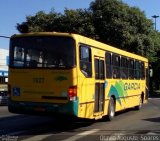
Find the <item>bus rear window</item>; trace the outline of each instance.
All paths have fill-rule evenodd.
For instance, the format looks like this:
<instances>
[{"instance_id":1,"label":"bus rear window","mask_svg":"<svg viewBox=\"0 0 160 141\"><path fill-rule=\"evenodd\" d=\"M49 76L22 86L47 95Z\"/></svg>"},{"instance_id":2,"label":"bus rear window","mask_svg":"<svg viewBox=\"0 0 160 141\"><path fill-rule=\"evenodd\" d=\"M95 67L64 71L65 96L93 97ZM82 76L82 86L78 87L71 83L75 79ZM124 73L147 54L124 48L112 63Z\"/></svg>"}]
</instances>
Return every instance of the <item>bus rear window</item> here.
<instances>
[{"instance_id":1,"label":"bus rear window","mask_svg":"<svg viewBox=\"0 0 160 141\"><path fill-rule=\"evenodd\" d=\"M73 39L69 37L47 36L42 36L36 37L30 36L32 37L24 37L12 38L11 41L10 63L11 68L12 67L33 68L63 68L74 67L75 65L75 43Z\"/></svg>"}]
</instances>

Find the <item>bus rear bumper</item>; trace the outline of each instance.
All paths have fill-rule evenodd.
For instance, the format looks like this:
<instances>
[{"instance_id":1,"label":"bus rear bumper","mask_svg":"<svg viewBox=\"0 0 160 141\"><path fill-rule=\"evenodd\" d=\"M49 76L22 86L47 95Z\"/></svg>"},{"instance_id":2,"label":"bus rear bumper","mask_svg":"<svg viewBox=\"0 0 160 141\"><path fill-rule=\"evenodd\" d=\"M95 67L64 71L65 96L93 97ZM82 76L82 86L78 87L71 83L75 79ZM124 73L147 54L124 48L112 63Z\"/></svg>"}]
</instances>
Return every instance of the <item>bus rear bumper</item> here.
<instances>
[{"instance_id":1,"label":"bus rear bumper","mask_svg":"<svg viewBox=\"0 0 160 141\"><path fill-rule=\"evenodd\" d=\"M44 103L28 102L23 102L13 101L9 100L8 103L8 110L13 113L27 114L38 115L36 114L40 115L38 114L47 115L52 115L56 114L54 115L62 114L69 115L73 116L78 117L78 100L69 102L65 104L60 104Z\"/></svg>"}]
</instances>

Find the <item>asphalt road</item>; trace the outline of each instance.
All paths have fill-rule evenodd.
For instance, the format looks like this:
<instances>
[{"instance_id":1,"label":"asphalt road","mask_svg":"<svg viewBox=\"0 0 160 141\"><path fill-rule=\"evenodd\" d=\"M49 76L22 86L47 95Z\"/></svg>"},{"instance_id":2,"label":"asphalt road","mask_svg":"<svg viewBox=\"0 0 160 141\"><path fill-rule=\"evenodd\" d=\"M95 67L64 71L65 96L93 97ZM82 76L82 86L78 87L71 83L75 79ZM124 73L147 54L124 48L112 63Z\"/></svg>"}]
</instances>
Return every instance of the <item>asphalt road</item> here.
<instances>
[{"instance_id":1,"label":"asphalt road","mask_svg":"<svg viewBox=\"0 0 160 141\"><path fill-rule=\"evenodd\" d=\"M92 120L78 120L74 122L70 122L70 121L66 119L62 120L55 119L54 117L45 117L35 116L21 115L9 113L6 106L0 106L0 141L7 139L13 140L34 141L40 141L38 140L47 141L61 141L59 140L68 141L76 141L74 140L82 141L86 141L93 140L97 141L116 140L148 140L146 139L155 140L160 140L160 98L153 98L148 100L150 101L141 108L140 112L132 109L117 113L113 121L109 122L110 121L100 120L96 121Z\"/></svg>"}]
</instances>

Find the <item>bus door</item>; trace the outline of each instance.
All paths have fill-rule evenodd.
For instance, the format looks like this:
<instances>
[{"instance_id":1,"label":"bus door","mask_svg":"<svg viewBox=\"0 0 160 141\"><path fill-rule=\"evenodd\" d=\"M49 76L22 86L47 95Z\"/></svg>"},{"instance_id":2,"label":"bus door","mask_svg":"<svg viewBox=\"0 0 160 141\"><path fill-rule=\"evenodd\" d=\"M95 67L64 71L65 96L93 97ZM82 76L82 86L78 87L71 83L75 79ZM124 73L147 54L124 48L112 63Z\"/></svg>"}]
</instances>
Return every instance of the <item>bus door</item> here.
<instances>
[{"instance_id":1,"label":"bus door","mask_svg":"<svg viewBox=\"0 0 160 141\"><path fill-rule=\"evenodd\" d=\"M95 71L95 100L94 113L99 112L103 112L104 108L105 91L104 85L105 81L105 72L104 67L105 69L104 64L104 58L100 57L94 57Z\"/></svg>"}]
</instances>

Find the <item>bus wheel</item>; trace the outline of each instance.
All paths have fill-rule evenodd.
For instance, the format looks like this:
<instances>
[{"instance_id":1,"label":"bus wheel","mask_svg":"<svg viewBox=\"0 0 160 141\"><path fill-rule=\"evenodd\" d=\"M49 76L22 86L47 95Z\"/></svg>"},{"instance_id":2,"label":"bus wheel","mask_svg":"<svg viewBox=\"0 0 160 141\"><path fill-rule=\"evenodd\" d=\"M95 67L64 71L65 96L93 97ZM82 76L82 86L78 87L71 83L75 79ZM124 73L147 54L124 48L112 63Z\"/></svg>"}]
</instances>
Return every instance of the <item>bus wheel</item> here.
<instances>
[{"instance_id":1,"label":"bus wheel","mask_svg":"<svg viewBox=\"0 0 160 141\"><path fill-rule=\"evenodd\" d=\"M111 97L110 97L108 111L108 120L110 121L114 118L115 114L115 103L113 98Z\"/></svg>"},{"instance_id":2,"label":"bus wheel","mask_svg":"<svg viewBox=\"0 0 160 141\"><path fill-rule=\"evenodd\" d=\"M142 107L143 102L142 101L142 97L140 97L139 105L137 106L135 106L136 111L137 110L140 110Z\"/></svg>"}]
</instances>

